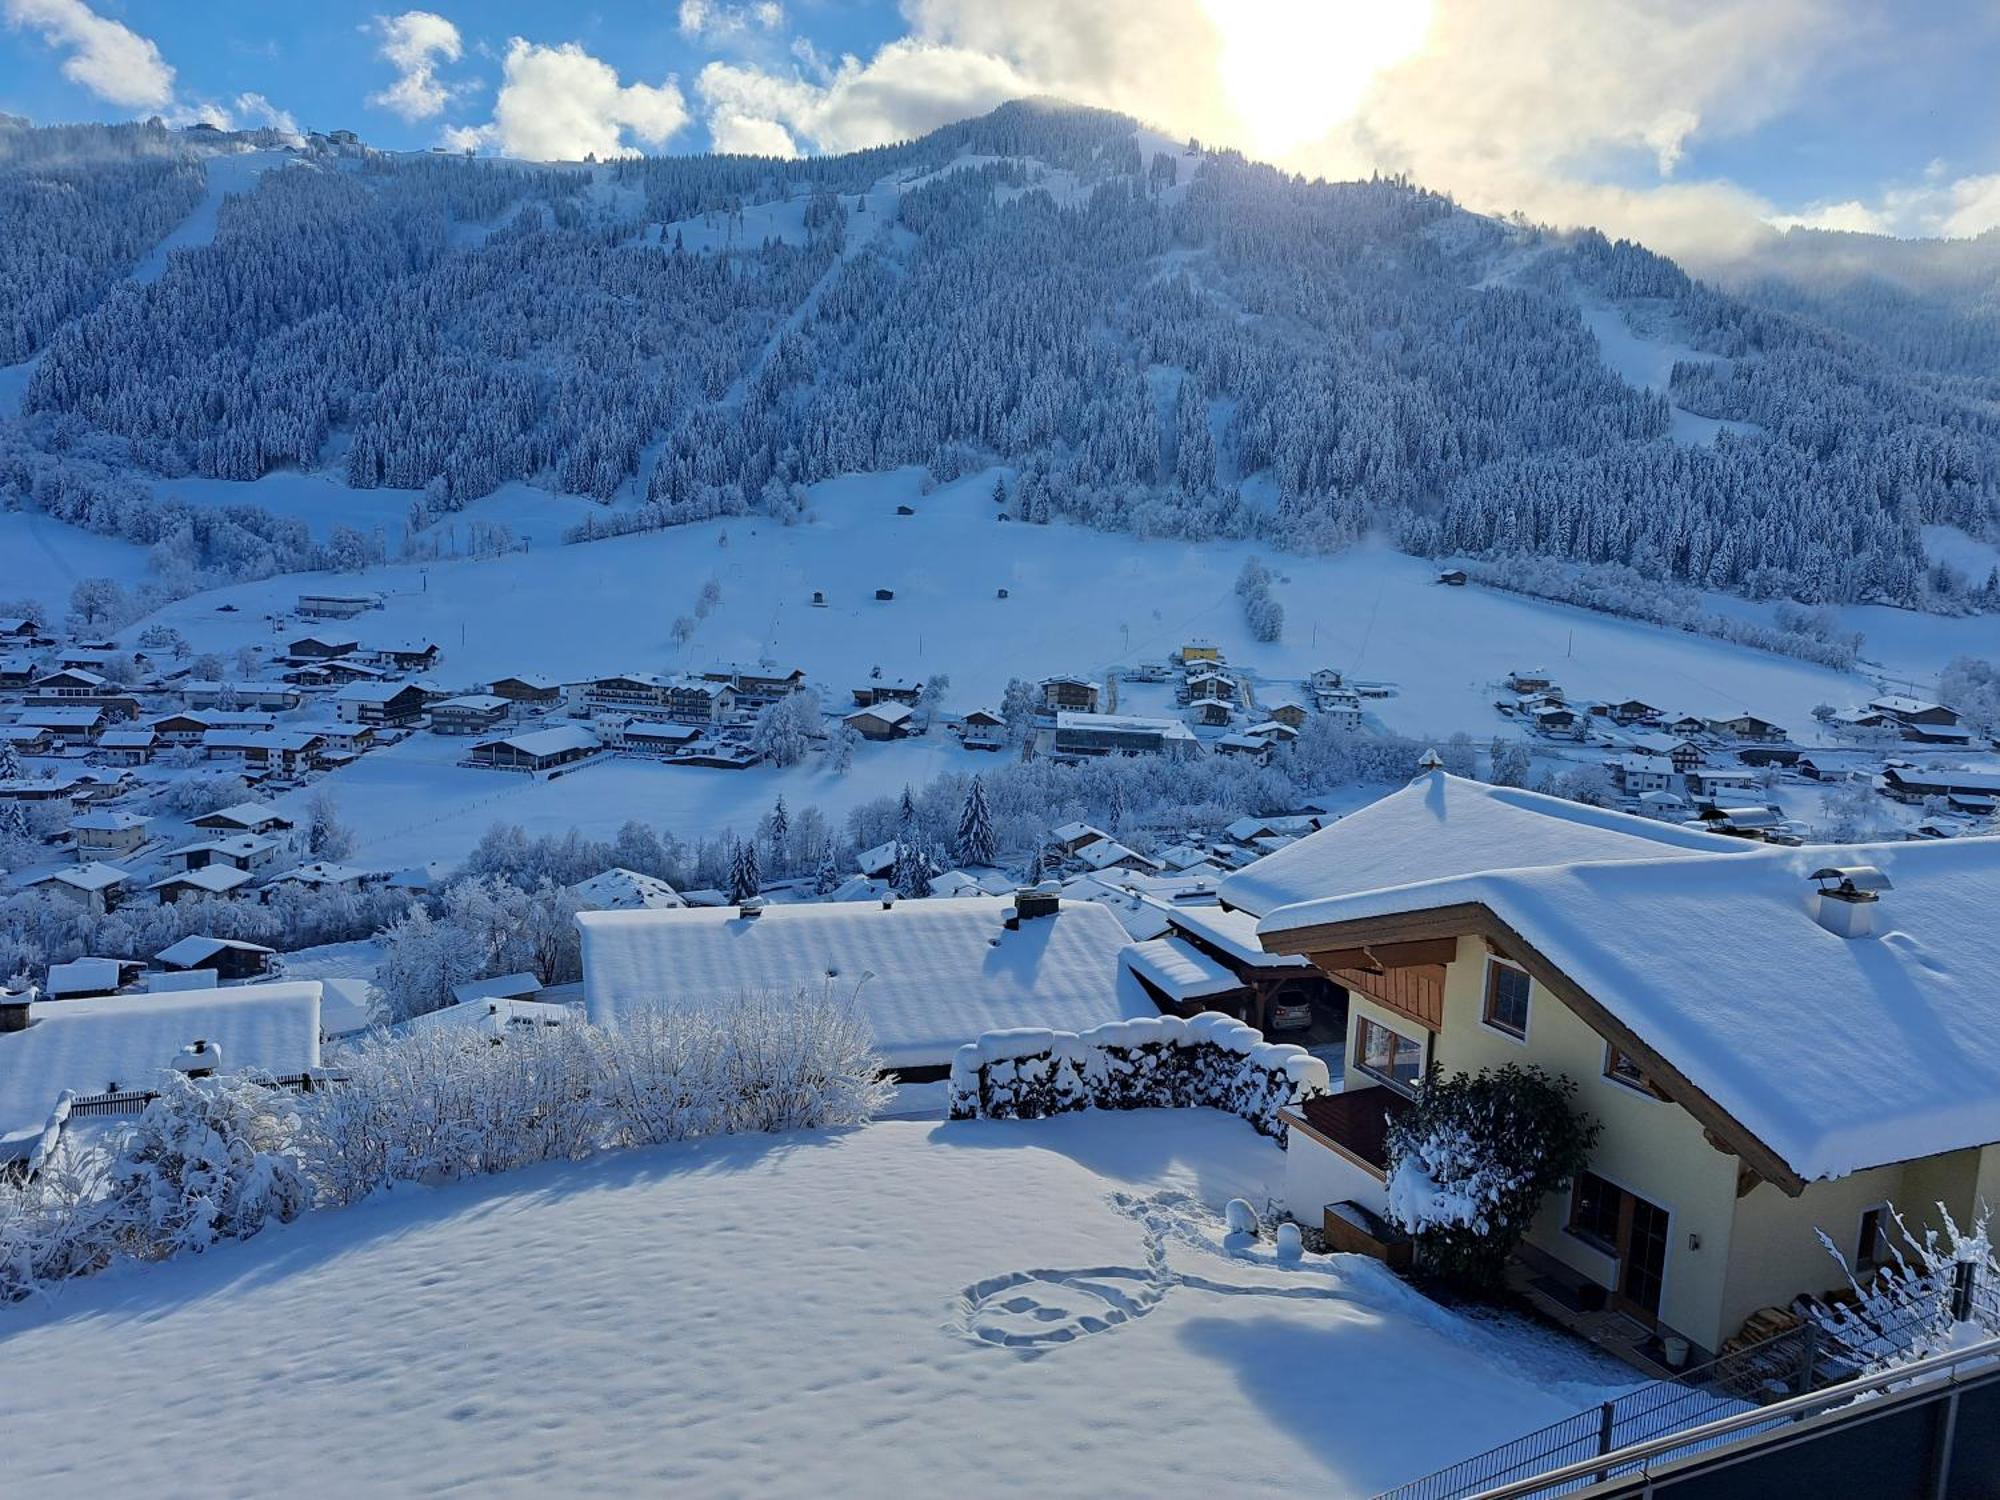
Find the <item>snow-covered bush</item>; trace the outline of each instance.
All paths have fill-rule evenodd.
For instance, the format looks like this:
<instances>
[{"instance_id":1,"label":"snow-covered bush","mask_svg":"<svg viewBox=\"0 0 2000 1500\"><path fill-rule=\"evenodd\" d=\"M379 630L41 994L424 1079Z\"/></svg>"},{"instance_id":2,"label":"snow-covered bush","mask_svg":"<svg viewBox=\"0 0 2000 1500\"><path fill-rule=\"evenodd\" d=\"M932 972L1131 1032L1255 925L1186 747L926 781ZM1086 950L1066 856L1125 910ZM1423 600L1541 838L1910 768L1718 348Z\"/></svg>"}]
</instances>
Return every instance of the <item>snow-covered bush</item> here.
<instances>
[{"instance_id":1,"label":"snow-covered bush","mask_svg":"<svg viewBox=\"0 0 2000 1500\"><path fill-rule=\"evenodd\" d=\"M121 1249L137 1258L158 1258L184 1251L200 1252L219 1240L250 1238L272 1220L288 1223L311 1204L311 1189L293 1149L297 1128L290 1095L250 1075L230 1075L196 1080L165 1072L158 1086L161 1091L132 1127L120 1133L109 1173L109 1209Z\"/></svg>"},{"instance_id":2,"label":"snow-covered bush","mask_svg":"<svg viewBox=\"0 0 2000 1500\"><path fill-rule=\"evenodd\" d=\"M1211 1107L1238 1114L1264 1135L1283 1139L1277 1112L1288 1104L1328 1091L1326 1065L1296 1045L1267 1043L1256 1029L1223 1014L1210 1012L1189 1019L1167 1016L1109 1023L1082 1033L1025 1028L993 1031L958 1049L952 1065L949 1099L951 1118L1029 1119L1089 1108Z\"/></svg>"},{"instance_id":3,"label":"snow-covered bush","mask_svg":"<svg viewBox=\"0 0 2000 1500\"><path fill-rule=\"evenodd\" d=\"M1887 1259L1869 1276L1857 1273L1823 1230L1818 1233L1823 1246L1839 1265L1854 1295L1851 1304L1819 1304L1813 1311L1819 1327L1873 1373L1951 1350L1970 1341L2000 1336L2000 1262L1991 1238L1992 1209L1982 1205L1970 1225L1961 1227L1941 1203L1937 1206L1944 1228L1925 1228L1920 1237L1891 1205L1886 1210L1882 1233ZM1961 1278L1970 1278L1968 1306L1959 1308Z\"/></svg>"},{"instance_id":4,"label":"snow-covered bush","mask_svg":"<svg viewBox=\"0 0 2000 1500\"><path fill-rule=\"evenodd\" d=\"M1534 1067L1509 1066L1446 1076L1433 1067L1409 1111L1391 1123L1387 1137L1389 1218L1411 1234L1427 1267L1447 1279L1475 1288L1496 1286L1505 1263L1528 1228L1546 1193L1566 1187L1583 1167L1600 1128L1595 1121L1572 1110L1573 1082Z\"/></svg>"},{"instance_id":5,"label":"snow-covered bush","mask_svg":"<svg viewBox=\"0 0 2000 1500\"><path fill-rule=\"evenodd\" d=\"M32 1174L24 1182L0 1175L0 1304L18 1301L65 1280L96 1271L108 1263L114 1252L112 1221L106 1202L104 1160L102 1152L76 1150L61 1136L59 1120L51 1120L53 1140L35 1154ZM66 1114L68 1094L58 1110Z\"/></svg>"}]
</instances>

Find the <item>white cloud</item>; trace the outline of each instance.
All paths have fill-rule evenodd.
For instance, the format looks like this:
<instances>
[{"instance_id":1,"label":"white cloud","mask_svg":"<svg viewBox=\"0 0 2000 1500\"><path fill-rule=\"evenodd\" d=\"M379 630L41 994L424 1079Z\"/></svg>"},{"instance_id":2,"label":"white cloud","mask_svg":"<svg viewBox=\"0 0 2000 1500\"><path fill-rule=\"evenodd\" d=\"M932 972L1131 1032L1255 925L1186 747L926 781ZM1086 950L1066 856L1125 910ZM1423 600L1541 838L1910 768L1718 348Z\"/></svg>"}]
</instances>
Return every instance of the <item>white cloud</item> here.
<instances>
[{"instance_id":1,"label":"white cloud","mask_svg":"<svg viewBox=\"0 0 2000 1500\"><path fill-rule=\"evenodd\" d=\"M457 61L462 55L462 39L456 26L442 15L422 10L410 10L397 16L376 16L373 26L382 38L378 53L398 71L394 82L369 98L368 103L385 108L412 122L440 114L451 97L452 89L437 77L439 65Z\"/></svg>"},{"instance_id":2,"label":"white cloud","mask_svg":"<svg viewBox=\"0 0 2000 1500\"><path fill-rule=\"evenodd\" d=\"M120 23L99 15L81 0L5 0L5 15L12 28L33 30L52 48L68 54L61 65L64 76L112 104L135 109L160 109L172 102L174 73L153 42Z\"/></svg>"},{"instance_id":3,"label":"white cloud","mask_svg":"<svg viewBox=\"0 0 2000 1500\"><path fill-rule=\"evenodd\" d=\"M516 37L510 41L492 120L484 126L447 129L445 142L459 148L494 146L506 154L537 160L570 160L593 154L599 158L631 153L637 145L660 147L679 131L689 119L683 95L672 77L659 85L621 84L615 69L572 42L548 47Z\"/></svg>"},{"instance_id":4,"label":"white cloud","mask_svg":"<svg viewBox=\"0 0 2000 1500\"><path fill-rule=\"evenodd\" d=\"M296 134L299 128L295 119L290 113L275 106L260 92L244 92L235 97L234 106L236 115L248 124L265 126L280 131Z\"/></svg>"},{"instance_id":5,"label":"white cloud","mask_svg":"<svg viewBox=\"0 0 2000 1500\"><path fill-rule=\"evenodd\" d=\"M1906 236L1969 238L2000 227L2000 173L1950 177L1943 163L1934 161L1919 181L1886 186L1873 204L1858 200L1812 204L1795 213L1770 215L1770 222L1777 228L1804 228Z\"/></svg>"},{"instance_id":6,"label":"white cloud","mask_svg":"<svg viewBox=\"0 0 2000 1500\"><path fill-rule=\"evenodd\" d=\"M681 0L678 11L678 28L685 38L712 44L724 44L764 35L772 35L782 30L786 18L783 6L775 0Z\"/></svg>"}]
</instances>

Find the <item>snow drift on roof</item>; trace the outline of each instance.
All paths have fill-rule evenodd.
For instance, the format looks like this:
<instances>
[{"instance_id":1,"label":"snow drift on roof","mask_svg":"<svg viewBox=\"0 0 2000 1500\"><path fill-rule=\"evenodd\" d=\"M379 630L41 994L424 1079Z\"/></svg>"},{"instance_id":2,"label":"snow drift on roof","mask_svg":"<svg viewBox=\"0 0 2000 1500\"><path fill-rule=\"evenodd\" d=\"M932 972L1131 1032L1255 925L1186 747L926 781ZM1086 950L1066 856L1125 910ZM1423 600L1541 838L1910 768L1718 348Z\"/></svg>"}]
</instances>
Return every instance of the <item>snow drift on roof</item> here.
<instances>
[{"instance_id":1,"label":"snow drift on roof","mask_svg":"<svg viewBox=\"0 0 2000 1500\"><path fill-rule=\"evenodd\" d=\"M1222 884L1221 901L1261 916L1297 903L1489 869L1576 862L1654 858L1678 851L1742 854L1744 842L1522 790L1492 786L1432 770L1401 789L1242 869Z\"/></svg>"},{"instance_id":2,"label":"snow drift on roof","mask_svg":"<svg viewBox=\"0 0 2000 1500\"><path fill-rule=\"evenodd\" d=\"M1236 976L1209 957L1176 938L1159 938L1129 945L1120 957L1125 966L1154 985L1174 1001L1194 1001L1242 990L1243 986Z\"/></svg>"},{"instance_id":3,"label":"snow drift on roof","mask_svg":"<svg viewBox=\"0 0 2000 1500\"><path fill-rule=\"evenodd\" d=\"M1121 976L1119 955L1129 938L1110 912L1092 903L1065 904L1056 914L1024 921L1013 931L1002 925L1012 903L991 897L876 903L807 903L773 906L746 920L732 908L582 913L586 1007L591 1021L615 1025L620 1015L651 1005L712 1006L749 990L788 996L800 988L852 998L889 1066L948 1065L956 1047L992 1029L1028 1025L1080 1031L1110 1020L1157 1013L1143 994Z\"/></svg>"}]
</instances>

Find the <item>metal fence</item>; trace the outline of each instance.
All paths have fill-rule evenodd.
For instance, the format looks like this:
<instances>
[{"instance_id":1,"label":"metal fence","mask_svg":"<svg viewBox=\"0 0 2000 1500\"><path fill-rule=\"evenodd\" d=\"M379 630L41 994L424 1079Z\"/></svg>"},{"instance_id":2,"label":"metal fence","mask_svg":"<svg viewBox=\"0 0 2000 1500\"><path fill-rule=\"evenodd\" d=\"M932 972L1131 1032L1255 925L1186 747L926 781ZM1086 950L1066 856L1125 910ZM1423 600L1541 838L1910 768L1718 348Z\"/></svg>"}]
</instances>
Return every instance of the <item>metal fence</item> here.
<instances>
[{"instance_id":1,"label":"metal fence","mask_svg":"<svg viewBox=\"0 0 2000 1500\"><path fill-rule=\"evenodd\" d=\"M68 1115L69 1119L141 1114L160 1094L156 1089L117 1090L70 1100ZM272 1077L266 1081L274 1085L308 1092L327 1084L343 1081L343 1075L322 1070Z\"/></svg>"}]
</instances>

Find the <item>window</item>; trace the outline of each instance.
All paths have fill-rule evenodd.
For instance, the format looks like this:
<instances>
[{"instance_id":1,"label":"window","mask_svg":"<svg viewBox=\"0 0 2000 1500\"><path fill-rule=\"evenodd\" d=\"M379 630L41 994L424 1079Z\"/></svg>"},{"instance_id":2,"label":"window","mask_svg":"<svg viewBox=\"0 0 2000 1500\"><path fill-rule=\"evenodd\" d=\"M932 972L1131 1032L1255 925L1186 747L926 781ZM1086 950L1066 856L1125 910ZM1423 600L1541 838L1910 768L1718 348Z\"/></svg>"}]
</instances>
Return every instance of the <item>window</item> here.
<instances>
[{"instance_id":1,"label":"window","mask_svg":"<svg viewBox=\"0 0 2000 1500\"><path fill-rule=\"evenodd\" d=\"M1578 1177L1574 1191L1569 1229L1574 1234L1609 1254L1617 1254L1622 1191L1591 1172L1582 1172Z\"/></svg>"},{"instance_id":2,"label":"window","mask_svg":"<svg viewBox=\"0 0 2000 1500\"><path fill-rule=\"evenodd\" d=\"M1607 1044L1605 1076L1656 1099L1666 1099L1666 1095L1634 1060L1613 1045Z\"/></svg>"},{"instance_id":3,"label":"window","mask_svg":"<svg viewBox=\"0 0 2000 1500\"><path fill-rule=\"evenodd\" d=\"M1888 1236L1889 1217L1886 1206L1877 1206L1864 1211L1861 1216L1855 1261L1856 1272L1878 1268L1890 1259Z\"/></svg>"},{"instance_id":4,"label":"window","mask_svg":"<svg viewBox=\"0 0 2000 1500\"><path fill-rule=\"evenodd\" d=\"M1483 1018L1488 1025L1517 1038L1525 1038L1528 1025L1531 982L1525 971L1510 964L1489 959L1486 974L1486 986Z\"/></svg>"},{"instance_id":5,"label":"window","mask_svg":"<svg viewBox=\"0 0 2000 1500\"><path fill-rule=\"evenodd\" d=\"M1404 1092L1412 1092L1423 1077L1423 1045L1363 1016L1356 1021L1356 1065L1363 1071Z\"/></svg>"}]
</instances>

